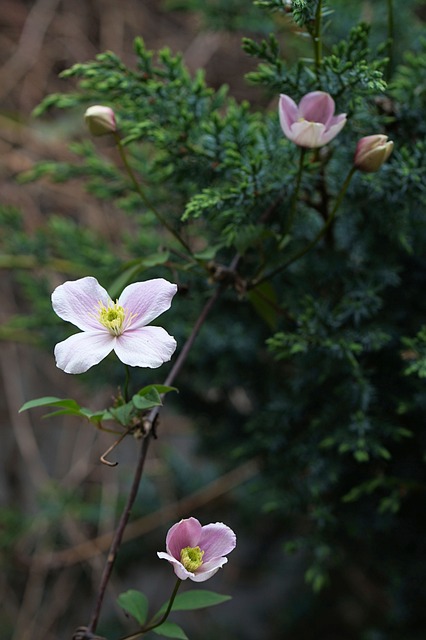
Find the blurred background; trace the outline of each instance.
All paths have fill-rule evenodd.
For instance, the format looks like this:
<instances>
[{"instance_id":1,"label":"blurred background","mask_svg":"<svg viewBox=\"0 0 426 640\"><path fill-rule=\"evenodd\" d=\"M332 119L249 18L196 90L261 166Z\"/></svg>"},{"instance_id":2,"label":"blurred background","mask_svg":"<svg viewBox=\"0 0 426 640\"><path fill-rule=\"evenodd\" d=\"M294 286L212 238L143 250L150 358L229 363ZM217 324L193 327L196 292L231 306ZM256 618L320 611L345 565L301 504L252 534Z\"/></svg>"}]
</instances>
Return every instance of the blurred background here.
<instances>
[{"instance_id":1,"label":"blurred background","mask_svg":"<svg viewBox=\"0 0 426 640\"><path fill-rule=\"evenodd\" d=\"M18 178L40 160L58 162L69 160L68 140L84 135L82 117L58 112L47 120L32 118L32 111L47 94L72 90L72 81L58 77L63 70L111 49L130 67L135 66L134 38L141 35L150 49L166 47L181 53L191 74L203 67L208 85L217 89L225 83L237 101L248 100L258 109L276 109L276 100L243 78L257 65L241 48L241 37L263 38L274 25L247 0L164 1L156 0L2 0L0 21L0 191L6 224L0 227L0 283L2 303L0 307L0 541L2 550L0 584L0 636L2 640L53 640L70 638L76 626L87 624L115 521L122 506L136 456L135 443L126 441L113 455L119 466L111 470L98 460L111 443L111 437L71 417L42 420L43 410L17 413L24 402L39 396L76 397L83 406L102 407L109 403L120 379L116 372L102 379L74 378L56 370L51 350L57 335L54 328L41 335L30 304L40 293L27 275L34 270L48 292L63 281L63 264L45 266L27 250L35 244L42 255L43 249L38 233L50 216L71 220L98 239L99 255L93 254L94 263L101 261L102 243L112 246L130 223L123 212L89 194L78 179L60 184L47 180L24 184ZM334 578L333 589L315 595L303 578L309 564L302 549L289 556L283 553L283 522L266 509L260 514L257 496L258 460L223 459L223 451L214 440L214 424L225 404L228 422L243 420L254 410L250 397L233 370L230 382L223 369L201 399L191 392L190 373L182 383L189 395L168 401L161 418L158 441L152 447L140 493L108 591L108 601L98 632L112 640L134 628L114 602L119 593L131 588L144 590L157 606L167 599L174 582L169 566L156 560L156 551L163 549L168 526L182 517L197 516L203 523L224 521L238 533L238 545L227 565L207 586L234 598L219 608L174 616L192 638L235 640L358 640L381 640L392 637L410 640L421 637L421 628L407 636L385 635L377 629L392 607L380 577L365 574L354 562ZM383 5L379 0L329 3L346 7L345 20L335 28L343 35L353 17L373 22L378 42L385 31ZM410 41L410 29L423 30L426 11L424 2L409 2L410 10L397 25L399 54ZM292 32L295 27L279 18L281 51L292 62L301 49ZM203 337L213 356L221 339ZM196 426L184 408L188 401L199 418ZM146 382L162 382L165 375L162 370ZM262 346L267 333L260 330L256 337ZM236 367L251 369L243 357ZM22 211L22 219L15 223L14 210ZM27 248L13 252L14 232L17 246ZM240 339L239 327L235 327L234 341ZM181 327L181 344L186 331Z\"/></svg>"},{"instance_id":2,"label":"blurred background","mask_svg":"<svg viewBox=\"0 0 426 640\"><path fill-rule=\"evenodd\" d=\"M40 337L9 323L11 318L30 313L28 303L10 276L13 272L28 295L37 295L24 272L35 264L3 255L0 277L2 291L0 369L1 373L0 540L2 547L0 585L0 637L4 640L51 640L70 637L77 626L87 624L115 521L124 501L136 455L134 442L117 450L118 467L113 470L99 463L99 457L111 443L111 437L73 418L42 420L43 410L17 414L25 400L46 395L77 398L81 404L95 408L108 404L117 387L103 380L99 388L89 390L75 378L56 370L51 350L33 346ZM32 1L4 0L0 17L0 174L2 204L23 211L22 235L32 239L49 215L72 219L112 244L126 218L112 206L98 204L77 179L70 184L41 183L20 185L16 178L40 160L64 161L71 157L66 145L73 136L86 135L82 118L58 113L47 124L32 117L32 111L47 94L70 90L73 84L58 77L61 71L111 49L130 67L135 65L133 38L142 35L148 47L155 50L168 46L174 53L181 52L191 72L204 67L208 83L217 88L225 82L238 100L249 98L267 105L268 99L244 81L244 74L255 66L240 47L243 30L221 18L212 29L201 11L178 11L158 0L44 0ZM154 607L166 600L175 581L167 565L156 560L156 551L164 548L166 531L175 520L194 514L204 523L221 520L238 529L232 514L238 489L257 474L256 463L242 464L224 474L214 463L197 453L197 442L191 422L167 411L161 421L161 438L151 450L136 510L109 589L106 611L99 633L112 638L134 628L114 602L119 593L130 588L140 589L151 595ZM218 575L210 588L234 595L234 605L186 616L178 615L190 636L206 637L206 626L223 637L237 637L232 630L241 614L246 614L251 637L260 637L269 607L247 615L257 599L269 599L266 583L255 576L248 582L240 578L244 561L249 568L254 562L252 545L241 542L238 562L230 562L223 576ZM63 276L38 269L49 291L64 280ZM262 548L266 564L274 556L273 546ZM226 3L213 7L219 18ZM241 7L235 6L234 17L238 23ZM235 585L240 584L241 596L236 597ZM160 372L154 382L161 382L165 374Z\"/></svg>"}]
</instances>

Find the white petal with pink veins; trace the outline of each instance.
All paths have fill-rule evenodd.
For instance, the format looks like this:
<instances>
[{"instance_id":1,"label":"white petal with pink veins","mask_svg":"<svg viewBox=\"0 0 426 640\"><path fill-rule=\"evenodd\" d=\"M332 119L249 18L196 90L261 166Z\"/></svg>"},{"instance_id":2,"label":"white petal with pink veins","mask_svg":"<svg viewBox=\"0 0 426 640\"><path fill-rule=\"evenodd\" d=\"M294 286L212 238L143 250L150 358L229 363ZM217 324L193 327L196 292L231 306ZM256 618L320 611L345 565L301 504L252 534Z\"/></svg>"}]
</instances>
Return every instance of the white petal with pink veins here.
<instances>
[{"instance_id":1,"label":"white petal with pink veins","mask_svg":"<svg viewBox=\"0 0 426 640\"><path fill-rule=\"evenodd\" d=\"M160 366L165 362L169 361L175 350L177 345L176 340L171 336L161 327L153 327L149 326L133 330L129 330L117 337L114 347L115 353L122 362L130 366L156 368Z\"/></svg>"},{"instance_id":2,"label":"white petal with pink veins","mask_svg":"<svg viewBox=\"0 0 426 640\"><path fill-rule=\"evenodd\" d=\"M54 351L57 367L68 373L77 374L86 372L88 369L97 364L109 354L113 349L116 338L106 331L105 332L93 333L85 332L76 334L61 342L56 345Z\"/></svg>"},{"instance_id":3,"label":"white petal with pink veins","mask_svg":"<svg viewBox=\"0 0 426 640\"><path fill-rule=\"evenodd\" d=\"M104 330L98 319L99 313L99 302L106 306L111 302L110 297L107 292L98 282L95 278L90 276L73 281L68 281L56 288L52 294L52 306L56 314L62 319L72 323L80 329L84 331L97 330Z\"/></svg>"},{"instance_id":4,"label":"white petal with pink veins","mask_svg":"<svg viewBox=\"0 0 426 640\"><path fill-rule=\"evenodd\" d=\"M118 301L121 306L126 310L126 314L131 314L134 318L130 328L138 328L146 325L170 308L173 297L177 291L177 286L162 278L158 278L143 282L135 283L128 286L124 289Z\"/></svg>"}]
</instances>

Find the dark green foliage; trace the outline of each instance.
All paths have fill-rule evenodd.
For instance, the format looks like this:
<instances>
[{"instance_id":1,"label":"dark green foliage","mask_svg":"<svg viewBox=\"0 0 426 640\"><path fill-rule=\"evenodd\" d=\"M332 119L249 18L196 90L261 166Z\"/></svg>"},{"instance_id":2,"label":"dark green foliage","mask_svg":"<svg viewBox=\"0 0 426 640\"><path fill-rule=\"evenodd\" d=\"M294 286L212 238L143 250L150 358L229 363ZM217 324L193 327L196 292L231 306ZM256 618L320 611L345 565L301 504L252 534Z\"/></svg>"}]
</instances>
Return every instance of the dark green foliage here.
<instances>
[{"instance_id":1,"label":"dark green foliage","mask_svg":"<svg viewBox=\"0 0 426 640\"><path fill-rule=\"evenodd\" d=\"M415 51L410 51L405 54L403 63L397 69L390 90L391 95L397 103L392 106L398 115L398 127L402 135L406 135L410 139L414 139L418 136L424 136L426 132L426 128L424 118L419 118L418 114L425 110L426 104L426 39L422 38Z\"/></svg>"},{"instance_id":2,"label":"dark green foliage","mask_svg":"<svg viewBox=\"0 0 426 640\"><path fill-rule=\"evenodd\" d=\"M330 54L324 57L320 71L315 74L313 60L300 62L291 68L281 59L278 42L274 35L259 43L249 39L242 41L245 52L266 62L259 65L258 70L247 75L247 79L256 84L261 84L273 92L287 93L297 100L309 91L320 90L327 91L337 99L339 105L344 104L346 111L350 113L363 95L370 96L384 91L386 87L383 77L383 71L386 61L383 56L378 56L376 52L372 52L368 42L370 27L366 24L360 24L351 30L348 38L332 46Z\"/></svg>"},{"instance_id":3,"label":"dark green foliage","mask_svg":"<svg viewBox=\"0 0 426 640\"><path fill-rule=\"evenodd\" d=\"M315 21L317 10L318 12L318 6L321 5L321 0L293 0L291 4L292 12L292 16L296 24L301 27L305 26L309 29L310 25Z\"/></svg>"},{"instance_id":4,"label":"dark green foliage","mask_svg":"<svg viewBox=\"0 0 426 640\"><path fill-rule=\"evenodd\" d=\"M260 11L256 6L258 3L251 0L210 0L206 2L203 0L166 0L166 8L173 10L192 11L201 14L204 27L210 30L232 31L238 31L265 32L271 28L271 22L266 14Z\"/></svg>"}]
</instances>

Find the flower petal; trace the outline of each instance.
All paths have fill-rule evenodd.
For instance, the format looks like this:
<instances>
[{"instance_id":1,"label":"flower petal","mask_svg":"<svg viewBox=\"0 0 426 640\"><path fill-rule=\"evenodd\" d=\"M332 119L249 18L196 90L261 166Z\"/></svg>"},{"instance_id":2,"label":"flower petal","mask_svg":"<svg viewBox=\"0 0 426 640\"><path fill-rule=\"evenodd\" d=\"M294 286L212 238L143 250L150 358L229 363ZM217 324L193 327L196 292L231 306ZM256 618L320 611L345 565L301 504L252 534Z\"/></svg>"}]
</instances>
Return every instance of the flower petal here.
<instances>
[{"instance_id":1,"label":"flower petal","mask_svg":"<svg viewBox=\"0 0 426 640\"><path fill-rule=\"evenodd\" d=\"M172 526L169 530L166 537L166 549L171 556L180 561L181 550L187 547L194 547L198 546L200 538L202 534L202 527L200 523L196 518L190 517L191 518L184 519Z\"/></svg>"},{"instance_id":2,"label":"flower petal","mask_svg":"<svg viewBox=\"0 0 426 640\"><path fill-rule=\"evenodd\" d=\"M294 123L292 126L292 140L298 145L307 148L317 148L325 144L323 140L326 125L319 123L305 121Z\"/></svg>"},{"instance_id":3,"label":"flower petal","mask_svg":"<svg viewBox=\"0 0 426 640\"><path fill-rule=\"evenodd\" d=\"M203 563L193 576L189 576L192 581L196 582L202 582L207 580L213 576L222 566L228 562L228 558L224 557L207 563Z\"/></svg>"},{"instance_id":4,"label":"flower petal","mask_svg":"<svg viewBox=\"0 0 426 640\"><path fill-rule=\"evenodd\" d=\"M122 362L130 366L156 368L160 366L165 362L169 361L175 350L177 345L176 340L160 327L149 326L140 328L135 330L127 330L121 335L117 337L114 347L115 353Z\"/></svg>"},{"instance_id":5,"label":"flower petal","mask_svg":"<svg viewBox=\"0 0 426 640\"><path fill-rule=\"evenodd\" d=\"M154 319L170 308L172 299L177 291L177 286L162 278L158 278L142 282L134 283L126 287L123 291L119 299L119 304L125 308L126 312L135 316L131 325L132 329L139 328L148 324Z\"/></svg>"},{"instance_id":6,"label":"flower petal","mask_svg":"<svg viewBox=\"0 0 426 640\"><path fill-rule=\"evenodd\" d=\"M338 116L334 117L329 125L329 128L325 132L322 137L322 145L326 144L331 141L335 137L336 137L345 125L346 123L346 114L341 114Z\"/></svg>"},{"instance_id":7,"label":"flower petal","mask_svg":"<svg viewBox=\"0 0 426 640\"><path fill-rule=\"evenodd\" d=\"M51 297L53 309L58 316L62 319L70 322L82 330L108 331L103 328L98 319L99 309L99 302L106 306L111 300L107 292L98 282L94 277L89 276L73 281L68 281L63 284L58 286L53 292Z\"/></svg>"},{"instance_id":8,"label":"flower petal","mask_svg":"<svg viewBox=\"0 0 426 640\"><path fill-rule=\"evenodd\" d=\"M321 123L327 126L334 114L335 106L333 98L327 93L320 91L316 91L307 94L302 98L299 104L299 116L311 122Z\"/></svg>"},{"instance_id":9,"label":"flower petal","mask_svg":"<svg viewBox=\"0 0 426 640\"><path fill-rule=\"evenodd\" d=\"M56 345L54 351L57 367L68 373L76 374L83 373L93 366L97 364L112 351L116 338L107 332L99 332L95 333L83 332L74 335L61 342Z\"/></svg>"},{"instance_id":10,"label":"flower petal","mask_svg":"<svg viewBox=\"0 0 426 640\"><path fill-rule=\"evenodd\" d=\"M201 536L198 544L204 553L202 567L209 563L210 560L215 559L222 559L221 557L231 552L236 547L236 535L228 526L222 523L212 523L202 527Z\"/></svg>"},{"instance_id":11,"label":"flower petal","mask_svg":"<svg viewBox=\"0 0 426 640\"><path fill-rule=\"evenodd\" d=\"M279 117L281 126L285 135L292 141L292 136L291 127L294 122L298 120L298 109L296 103L288 96L281 93L279 103Z\"/></svg>"},{"instance_id":12,"label":"flower petal","mask_svg":"<svg viewBox=\"0 0 426 640\"><path fill-rule=\"evenodd\" d=\"M173 566L174 571L177 576L182 580L186 580L188 578L195 580L195 574L188 571L182 564L182 563L177 560L172 556L167 553L163 552L156 552L159 558L168 560Z\"/></svg>"}]
</instances>

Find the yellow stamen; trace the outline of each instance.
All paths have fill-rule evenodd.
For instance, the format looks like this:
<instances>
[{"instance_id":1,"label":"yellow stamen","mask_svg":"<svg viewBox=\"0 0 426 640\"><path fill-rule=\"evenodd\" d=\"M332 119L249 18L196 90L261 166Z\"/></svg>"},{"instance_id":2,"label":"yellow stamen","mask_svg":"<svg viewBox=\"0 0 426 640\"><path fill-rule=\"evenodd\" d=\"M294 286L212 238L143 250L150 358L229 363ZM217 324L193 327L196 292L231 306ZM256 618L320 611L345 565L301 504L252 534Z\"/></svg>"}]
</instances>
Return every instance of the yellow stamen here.
<instances>
[{"instance_id":1,"label":"yellow stamen","mask_svg":"<svg viewBox=\"0 0 426 640\"><path fill-rule=\"evenodd\" d=\"M124 308L118 304L118 300L114 303L109 303L107 307L100 302L99 303L99 309L98 318L101 324L107 328L112 334L117 336L122 334L128 323L123 324L126 318L126 313Z\"/></svg>"},{"instance_id":2,"label":"yellow stamen","mask_svg":"<svg viewBox=\"0 0 426 640\"><path fill-rule=\"evenodd\" d=\"M180 555L182 564L188 571L193 573L195 571L203 564L203 559L204 551L201 550L199 546L193 548L187 547L182 549Z\"/></svg>"}]
</instances>

